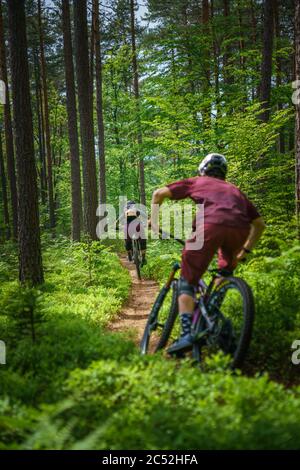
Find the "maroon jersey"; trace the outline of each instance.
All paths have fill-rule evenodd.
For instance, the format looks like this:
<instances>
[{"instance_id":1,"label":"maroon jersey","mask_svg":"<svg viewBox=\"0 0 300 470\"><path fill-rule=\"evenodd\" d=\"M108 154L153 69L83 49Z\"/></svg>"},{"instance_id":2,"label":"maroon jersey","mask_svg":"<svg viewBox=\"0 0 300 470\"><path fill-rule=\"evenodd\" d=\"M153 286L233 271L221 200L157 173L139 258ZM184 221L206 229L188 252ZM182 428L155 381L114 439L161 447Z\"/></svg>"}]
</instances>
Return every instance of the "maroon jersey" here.
<instances>
[{"instance_id":1,"label":"maroon jersey","mask_svg":"<svg viewBox=\"0 0 300 470\"><path fill-rule=\"evenodd\" d=\"M252 221L260 216L259 212L243 193L234 185L223 180L207 176L201 176L190 178L167 185L171 192L173 200L179 200L187 198L191 198L196 204L204 204L204 218L206 224L214 224L232 227L248 227Z\"/></svg>"}]
</instances>

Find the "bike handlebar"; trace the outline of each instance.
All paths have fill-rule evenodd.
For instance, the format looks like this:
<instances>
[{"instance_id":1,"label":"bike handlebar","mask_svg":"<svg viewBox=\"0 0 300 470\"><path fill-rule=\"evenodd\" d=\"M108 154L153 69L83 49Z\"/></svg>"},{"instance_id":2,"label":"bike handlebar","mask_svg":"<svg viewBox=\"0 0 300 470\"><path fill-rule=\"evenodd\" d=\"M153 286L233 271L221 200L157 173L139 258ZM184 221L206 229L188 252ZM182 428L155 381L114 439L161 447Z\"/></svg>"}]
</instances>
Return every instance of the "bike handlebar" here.
<instances>
[{"instance_id":1,"label":"bike handlebar","mask_svg":"<svg viewBox=\"0 0 300 470\"><path fill-rule=\"evenodd\" d=\"M165 232L161 229L159 229L159 234L161 235L161 239L168 239L170 238L176 241L180 244L184 246L185 245L185 241L175 237L175 236L170 233L166 232ZM151 227L151 222L149 219L148 224L148 226Z\"/></svg>"},{"instance_id":2,"label":"bike handlebar","mask_svg":"<svg viewBox=\"0 0 300 470\"><path fill-rule=\"evenodd\" d=\"M177 238L173 235L170 233L165 232L161 229L159 229L159 232L162 237L162 239L166 239L170 238L176 241L182 245L185 245L185 241L181 240L182 239Z\"/></svg>"}]
</instances>

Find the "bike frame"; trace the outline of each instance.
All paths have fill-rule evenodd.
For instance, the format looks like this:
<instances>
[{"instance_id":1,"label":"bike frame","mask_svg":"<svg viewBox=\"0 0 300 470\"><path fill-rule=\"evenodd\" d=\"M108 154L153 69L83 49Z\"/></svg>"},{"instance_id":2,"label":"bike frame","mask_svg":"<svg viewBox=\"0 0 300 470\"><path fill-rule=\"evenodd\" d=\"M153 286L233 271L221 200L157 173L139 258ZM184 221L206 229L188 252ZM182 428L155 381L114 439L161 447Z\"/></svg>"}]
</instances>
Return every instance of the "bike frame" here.
<instances>
[{"instance_id":1,"label":"bike frame","mask_svg":"<svg viewBox=\"0 0 300 470\"><path fill-rule=\"evenodd\" d=\"M215 323L209 316L206 306L208 300L215 286L215 280L218 278L227 277L233 273L225 272L223 273L218 270L211 270L212 274L212 278L208 286L203 279L200 279L198 285L196 289L195 295L200 294L198 300L195 296L195 308L193 314L192 324L192 328L193 336L197 337L198 334L197 327L199 324L200 318L203 317L206 323L207 327L204 333L209 333L213 330ZM175 263L167 281L164 287L164 297L169 290L177 272L180 268L180 263ZM182 245L186 245L183 240L177 238L171 234L163 232L162 230L158 230L163 239L171 238L176 241Z\"/></svg>"},{"instance_id":2,"label":"bike frame","mask_svg":"<svg viewBox=\"0 0 300 470\"><path fill-rule=\"evenodd\" d=\"M200 294L199 299L195 298L195 308L193 313L192 326L192 331L194 331L194 335L197 336L197 326L201 317L204 318L207 325L207 332L211 332L213 330L215 323L209 316L206 306L207 301L211 294L215 286L215 279L219 277L223 277L217 270L211 280L209 284L207 285L204 280L200 279L198 285L196 289L195 295ZM168 291L174 279L176 273L180 268L180 263L175 263L167 281L165 285L166 292Z\"/></svg>"}]
</instances>

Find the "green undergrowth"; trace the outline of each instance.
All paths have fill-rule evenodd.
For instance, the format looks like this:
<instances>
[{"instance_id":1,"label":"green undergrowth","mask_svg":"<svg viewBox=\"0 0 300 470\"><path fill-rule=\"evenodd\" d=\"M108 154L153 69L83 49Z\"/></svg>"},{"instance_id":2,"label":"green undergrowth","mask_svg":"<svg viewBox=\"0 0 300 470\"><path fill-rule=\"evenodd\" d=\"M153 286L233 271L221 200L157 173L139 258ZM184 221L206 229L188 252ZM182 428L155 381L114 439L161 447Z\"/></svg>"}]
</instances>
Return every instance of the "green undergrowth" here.
<instances>
[{"instance_id":1,"label":"green undergrowth","mask_svg":"<svg viewBox=\"0 0 300 470\"><path fill-rule=\"evenodd\" d=\"M187 360L178 362L160 355L141 357L129 335L109 332L107 326L120 309L130 290L130 276L121 265L112 245L92 244L71 244L63 239L48 244L44 250L46 284L39 289L20 290L15 281L16 263L9 246L1 264L0 273L3 288L0 295L0 337L7 342L7 365L0 368L0 449L281 449L299 449L300 435L300 387L289 388L272 381L262 371L274 372L271 366L279 361L281 369L284 364L284 348L299 329L298 293L296 286L299 274L300 250L296 247L273 258L258 253L238 272L249 281L257 296L257 324L249 359L260 364L256 375L251 377L228 372L227 359L219 355L208 359L203 370L198 369ZM143 273L162 282L179 253L174 243L150 243L147 264ZM266 357L267 347L271 350L272 340L277 356Z\"/></svg>"}]
</instances>

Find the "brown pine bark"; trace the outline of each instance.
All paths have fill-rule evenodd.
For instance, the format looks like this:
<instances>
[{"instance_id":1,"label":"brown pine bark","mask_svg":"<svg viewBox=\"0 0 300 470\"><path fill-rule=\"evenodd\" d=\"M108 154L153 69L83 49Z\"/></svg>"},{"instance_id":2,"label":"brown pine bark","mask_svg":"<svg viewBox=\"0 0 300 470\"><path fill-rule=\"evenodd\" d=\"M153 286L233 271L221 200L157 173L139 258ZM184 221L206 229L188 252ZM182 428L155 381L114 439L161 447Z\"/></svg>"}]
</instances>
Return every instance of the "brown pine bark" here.
<instances>
[{"instance_id":1,"label":"brown pine bark","mask_svg":"<svg viewBox=\"0 0 300 470\"><path fill-rule=\"evenodd\" d=\"M94 26L95 51L96 65L96 77L97 99L97 110L98 132L99 163L99 169L100 173L99 177L100 183L100 204L106 204L106 172L105 149L105 135L104 128L103 105L103 79L102 68L101 45L100 23L99 8L99 0L93 0Z\"/></svg>"},{"instance_id":2,"label":"brown pine bark","mask_svg":"<svg viewBox=\"0 0 300 470\"><path fill-rule=\"evenodd\" d=\"M223 71L224 83L229 86L232 82L232 77L228 70L229 62L229 49L227 45L226 47L227 51L223 53ZM226 25L228 25L228 19L230 16L230 5L229 0L224 0L223 4L224 16L226 19ZM228 34L225 34L225 39L228 39Z\"/></svg>"},{"instance_id":3,"label":"brown pine bark","mask_svg":"<svg viewBox=\"0 0 300 470\"><path fill-rule=\"evenodd\" d=\"M12 221L13 235L14 239L17 239L18 233L18 202L17 187L15 165L15 160L13 138L12 123L10 99L10 94L8 86L8 80L7 65L4 35L3 19L2 12L2 1L0 0L0 78L6 85L6 104L4 107L5 139L6 147L6 156L7 170L10 193L10 200L12 212Z\"/></svg>"},{"instance_id":4,"label":"brown pine bark","mask_svg":"<svg viewBox=\"0 0 300 470\"><path fill-rule=\"evenodd\" d=\"M5 238L8 240L9 239L11 234L10 229L10 221L8 203L7 188L7 184L5 170L4 160L3 156L2 137L2 133L0 128L0 179L2 194L3 216L3 221L5 234Z\"/></svg>"},{"instance_id":5,"label":"brown pine bark","mask_svg":"<svg viewBox=\"0 0 300 470\"><path fill-rule=\"evenodd\" d=\"M75 242L80 240L82 213L81 178L81 175L79 149L79 141L77 123L77 110L75 88L74 68L73 59L73 49L71 32L70 11L70 7L69 0L62 0L62 23L64 43L64 58L66 82L67 105L68 121L68 128L70 148L71 170L72 213L72 238Z\"/></svg>"},{"instance_id":6,"label":"brown pine bark","mask_svg":"<svg viewBox=\"0 0 300 470\"><path fill-rule=\"evenodd\" d=\"M262 112L260 118L263 122L267 122L269 119L270 113L269 109L270 105L271 90L272 68L273 45L274 41L274 6L275 0L264 0L264 22L263 45L263 53L261 71L260 96L260 100L262 103Z\"/></svg>"},{"instance_id":7,"label":"brown pine bark","mask_svg":"<svg viewBox=\"0 0 300 470\"><path fill-rule=\"evenodd\" d=\"M39 29L40 51L41 71L42 93L43 97L44 119L45 142L46 146L47 170L48 195L49 209L49 218L50 228L53 230L56 224L55 219L55 206L54 202L53 179L53 164L52 159L51 136L50 129L49 106L48 94L47 81L47 72L45 54L44 40L44 36L42 20L42 11L41 0L38 0L38 21Z\"/></svg>"},{"instance_id":8,"label":"brown pine bark","mask_svg":"<svg viewBox=\"0 0 300 470\"><path fill-rule=\"evenodd\" d=\"M211 51L210 28L209 24L210 18L210 6L208 0L202 0L202 20L203 30L206 37L206 44L203 49L203 62L204 78L202 86L202 92L205 97L207 97L210 91L211 73L211 65L210 61L211 57ZM203 111L202 115L203 117L204 127L209 130L211 123L211 106L207 105Z\"/></svg>"},{"instance_id":9,"label":"brown pine bark","mask_svg":"<svg viewBox=\"0 0 300 470\"><path fill-rule=\"evenodd\" d=\"M300 100L296 105L296 118L295 141L296 146L295 159L295 174L296 186L295 190L296 208L297 219L298 235L300 239ZM295 64L296 80L300 80L300 0L295 0Z\"/></svg>"},{"instance_id":10,"label":"brown pine bark","mask_svg":"<svg viewBox=\"0 0 300 470\"><path fill-rule=\"evenodd\" d=\"M18 201L19 231L18 235L19 243L19 275L21 283L39 284L43 282L43 272L40 241L40 235L38 201L37 180L35 163L32 112L30 94L28 61L26 27L25 6L24 0L7 0L8 8L11 66L12 88L15 129L16 155L18 182Z\"/></svg>"},{"instance_id":11,"label":"brown pine bark","mask_svg":"<svg viewBox=\"0 0 300 470\"><path fill-rule=\"evenodd\" d=\"M131 26L131 35L132 53L133 81L134 92L136 103L137 125L137 139L139 150L138 160L139 162L139 179L140 201L143 205L146 205L145 180L144 160L141 154L141 147L143 142L141 126L140 113L140 104L139 81L139 75L137 58L136 39L135 14L135 0L130 0Z\"/></svg>"},{"instance_id":12,"label":"brown pine bark","mask_svg":"<svg viewBox=\"0 0 300 470\"><path fill-rule=\"evenodd\" d=\"M94 8L92 4L92 17L90 35L90 42L89 40L90 49L89 54L90 52L90 95L92 110L93 128L94 130L94 90L95 68L95 28L94 30L95 17Z\"/></svg>"},{"instance_id":13,"label":"brown pine bark","mask_svg":"<svg viewBox=\"0 0 300 470\"><path fill-rule=\"evenodd\" d=\"M46 168L45 145L43 119L42 94L41 90L40 75L39 54L35 53L34 57L35 79L36 101L36 111L38 127L39 154L40 170L39 178L40 180L40 191L42 204L45 205L46 204L47 192Z\"/></svg>"},{"instance_id":14,"label":"brown pine bark","mask_svg":"<svg viewBox=\"0 0 300 470\"><path fill-rule=\"evenodd\" d=\"M255 4L254 0L250 0L250 16L251 20L252 40L252 44L255 49L257 46L257 35L258 37L257 28L257 21L255 8ZM259 88L260 87L255 84L253 79L252 90L252 100L254 101L259 95ZM256 66L255 68L258 75L258 67Z\"/></svg>"},{"instance_id":15,"label":"brown pine bark","mask_svg":"<svg viewBox=\"0 0 300 470\"><path fill-rule=\"evenodd\" d=\"M220 54L220 45L217 37L216 30L214 25L215 11L215 4L213 0L211 2L211 17L213 25L212 31L213 39L213 45L214 67L214 72L215 92L215 96L216 116L216 121L221 113L220 100L220 85L219 81L220 73L220 64L219 60Z\"/></svg>"},{"instance_id":16,"label":"brown pine bark","mask_svg":"<svg viewBox=\"0 0 300 470\"><path fill-rule=\"evenodd\" d=\"M274 5L274 19L275 29L276 45L276 49L279 50L281 36L279 10L279 4L278 0L275 0ZM276 63L276 88L280 88L282 84L282 59L277 56ZM279 134L278 143L278 149L280 153L285 153L285 138L284 129L282 129ZM278 109L281 110L283 109L283 105L280 101L278 104Z\"/></svg>"},{"instance_id":17,"label":"brown pine bark","mask_svg":"<svg viewBox=\"0 0 300 470\"><path fill-rule=\"evenodd\" d=\"M209 23L210 16L209 11L209 0L203 0L202 3L202 22L205 26L206 25Z\"/></svg>"},{"instance_id":18,"label":"brown pine bark","mask_svg":"<svg viewBox=\"0 0 300 470\"><path fill-rule=\"evenodd\" d=\"M83 172L83 190L84 212L84 227L85 231L93 241L96 239L96 221L97 199L97 186L93 123L91 98L90 89L90 79L88 38L87 21L87 5L86 0L74 0L74 20L75 42L76 70L78 90L78 96L80 121L82 152Z\"/></svg>"}]
</instances>

